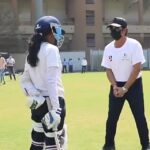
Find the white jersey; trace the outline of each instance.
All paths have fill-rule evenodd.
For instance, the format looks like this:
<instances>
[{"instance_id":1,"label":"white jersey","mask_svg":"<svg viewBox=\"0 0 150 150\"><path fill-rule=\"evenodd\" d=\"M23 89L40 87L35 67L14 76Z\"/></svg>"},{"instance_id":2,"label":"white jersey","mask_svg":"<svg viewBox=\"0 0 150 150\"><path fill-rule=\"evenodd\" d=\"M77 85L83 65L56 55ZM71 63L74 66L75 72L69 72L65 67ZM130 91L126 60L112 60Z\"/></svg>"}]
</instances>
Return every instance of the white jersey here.
<instances>
[{"instance_id":1,"label":"white jersey","mask_svg":"<svg viewBox=\"0 0 150 150\"><path fill-rule=\"evenodd\" d=\"M116 81L125 82L127 81L132 71L134 65L141 62L142 65L145 61L141 44L136 40L131 38L127 38L127 39L123 46L119 48L115 48L114 41L113 41L105 47L105 48L101 65L106 68L107 68L111 69L115 77ZM138 78L141 76L141 72L140 72L137 78Z\"/></svg>"},{"instance_id":2,"label":"white jersey","mask_svg":"<svg viewBox=\"0 0 150 150\"><path fill-rule=\"evenodd\" d=\"M15 59L13 58L8 58L7 61L7 66L14 66L15 62Z\"/></svg>"},{"instance_id":3,"label":"white jersey","mask_svg":"<svg viewBox=\"0 0 150 150\"><path fill-rule=\"evenodd\" d=\"M86 59L82 59L81 62L81 66L87 66L87 60Z\"/></svg>"},{"instance_id":4,"label":"white jersey","mask_svg":"<svg viewBox=\"0 0 150 150\"><path fill-rule=\"evenodd\" d=\"M49 96L54 106L55 104L56 108L58 104L58 97L64 97L64 89L62 84L61 75L62 66L59 52L58 48L55 46L46 42L43 42L41 45L40 50L38 54L39 61L37 66L35 67L31 67L26 61L25 65L25 69L22 78L22 82L21 82L23 87L28 89L29 90L33 88L34 87L44 96ZM30 78L31 82L30 84L27 84L28 81L25 81L29 78ZM57 71L55 75L54 69L57 68ZM29 77L27 77L28 75ZM52 77L53 75L53 79Z\"/></svg>"}]
</instances>

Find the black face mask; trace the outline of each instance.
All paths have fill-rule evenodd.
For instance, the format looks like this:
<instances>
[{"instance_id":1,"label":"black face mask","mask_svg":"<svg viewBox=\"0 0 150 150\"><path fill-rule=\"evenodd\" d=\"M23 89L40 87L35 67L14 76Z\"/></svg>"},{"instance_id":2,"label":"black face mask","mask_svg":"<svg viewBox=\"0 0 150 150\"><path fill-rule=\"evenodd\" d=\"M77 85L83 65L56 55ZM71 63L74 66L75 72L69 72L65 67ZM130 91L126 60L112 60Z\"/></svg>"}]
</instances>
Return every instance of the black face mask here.
<instances>
[{"instance_id":1,"label":"black face mask","mask_svg":"<svg viewBox=\"0 0 150 150\"><path fill-rule=\"evenodd\" d=\"M121 37L121 31L111 30L111 35L114 40L119 40Z\"/></svg>"}]
</instances>

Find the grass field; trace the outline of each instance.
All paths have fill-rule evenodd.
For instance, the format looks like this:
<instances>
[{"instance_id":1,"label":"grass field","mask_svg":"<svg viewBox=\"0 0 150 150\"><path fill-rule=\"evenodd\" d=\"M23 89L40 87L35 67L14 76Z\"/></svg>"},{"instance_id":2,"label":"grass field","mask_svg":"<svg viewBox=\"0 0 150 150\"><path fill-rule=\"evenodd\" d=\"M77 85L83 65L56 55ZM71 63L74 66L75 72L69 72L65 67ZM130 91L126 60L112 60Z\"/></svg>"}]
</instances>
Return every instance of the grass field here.
<instances>
[{"instance_id":1,"label":"grass field","mask_svg":"<svg viewBox=\"0 0 150 150\"><path fill-rule=\"evenodd\" d=\"M108 100L109 84L106 77L105 73L98 72L96 73L92 73L80 74L82 73L64 74L63 77L63 81L65 89L65 93L67 108L67 116L66 120L68 127L69 146L69 150L100 150L104 142L105 132L105 123L107 118L108 104ZM17 81L10 81L8 77L6 77L6 85L0 86L0 150L29 150L30 142L30 135L31 127L30 112L26 105L26 99L22 92L20 88L19 81L20 77L18 75ZM138 136L135 124L130 110L126 102L118 124L116 139L116 144L117 150L140 150L141 146L140 145ZM148 71L143 72L143 76L145 103L145 110L149 127L150 119L150 97L149 93L150 79L150 72Z\"/></svg>"}]
</instances>

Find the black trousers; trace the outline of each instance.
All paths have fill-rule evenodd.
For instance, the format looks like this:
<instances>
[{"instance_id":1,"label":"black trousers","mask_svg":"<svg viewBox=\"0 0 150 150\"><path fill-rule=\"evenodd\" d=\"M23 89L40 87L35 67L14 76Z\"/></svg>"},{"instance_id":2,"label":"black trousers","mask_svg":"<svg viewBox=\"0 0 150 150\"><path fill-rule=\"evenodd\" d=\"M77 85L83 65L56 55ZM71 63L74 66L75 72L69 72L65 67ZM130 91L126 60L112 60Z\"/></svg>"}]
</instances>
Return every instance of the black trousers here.
<instances>
[{"instance_id":1,"label":"black trousers","mask_svg":"<svg viewBox=\"0 0 150 150\"><path fill-rule=\"evenodd\" d=\"M73 65L69 65L69 72L73 72Z\"/></svg>"},{"instance_id":2,"label":"black trousers","mask_svg":"<svg viewBox=\"0 0 150 150\"><path fill-rule=\"evenodd\" d=\"M63 71L63 73L67 73L67 66L65 65L63 65L62 73Z\"/></svg>"},{"instance_id":3,"label":"black trousers","mask_svg":"<svg viewBox=\"0 0 150 150\"><path fill-rule=\"evenodd\" d=\"M142 78L138 78L129 90L123 97L119 98L115 97L113 94L113 90L112 86L110 87L109 100L109 107L108 116L106 124L106 130L105 145L106 147L115 145L115 141L114 140L116 132L117 123L125 101L126 100L128 101L130 108L134 117L138 132L140 140L140 142L143 148L146 148L149 142L147 122L146 121L144 110L144 106L143 91L142 82ZM118 82L117 85L121 87L126 83L124 82Z\"/></svg>"},{"instance_id":4,"label":"black trousers","mask_svg":"<svg viewBox=\"0 0 150 150\"><path fill-rule=\"evenodd\" d=\"M14 78L15 81L16 79L14 68L13 66L7 66L7 68L9 72L10 79L12 80L12 74Z\"/></svg>"},{"instance_id":5,"label":"black trousers","mask_svg":"<svg viewBox=\"0 0 150 150\"><path fill-rule=\"evenodd\" d=\"M82 73L85 73L86 71L86 66L82 66Z\"/></svg>"}]
</instances>

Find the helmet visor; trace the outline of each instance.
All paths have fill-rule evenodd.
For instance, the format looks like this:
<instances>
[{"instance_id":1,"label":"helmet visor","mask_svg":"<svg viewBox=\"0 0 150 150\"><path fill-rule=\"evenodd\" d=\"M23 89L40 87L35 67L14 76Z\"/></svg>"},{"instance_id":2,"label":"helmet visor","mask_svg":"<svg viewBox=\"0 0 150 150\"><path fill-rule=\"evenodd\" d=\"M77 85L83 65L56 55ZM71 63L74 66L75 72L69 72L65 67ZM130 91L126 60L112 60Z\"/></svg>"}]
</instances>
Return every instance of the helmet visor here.
<instances>
[{"instance_id":1,"label":"helmet visor","mask_svg":"<svg viewBox=\"0 0 150 150\"><path fill-rule=\"evenodd\" d=\"M60 48L62 45L63 44L65 31L62 29L60 25L56 24L51 24L51 28L54 36L57 42L57 46Z\"/></svg>"}]
</instances>

